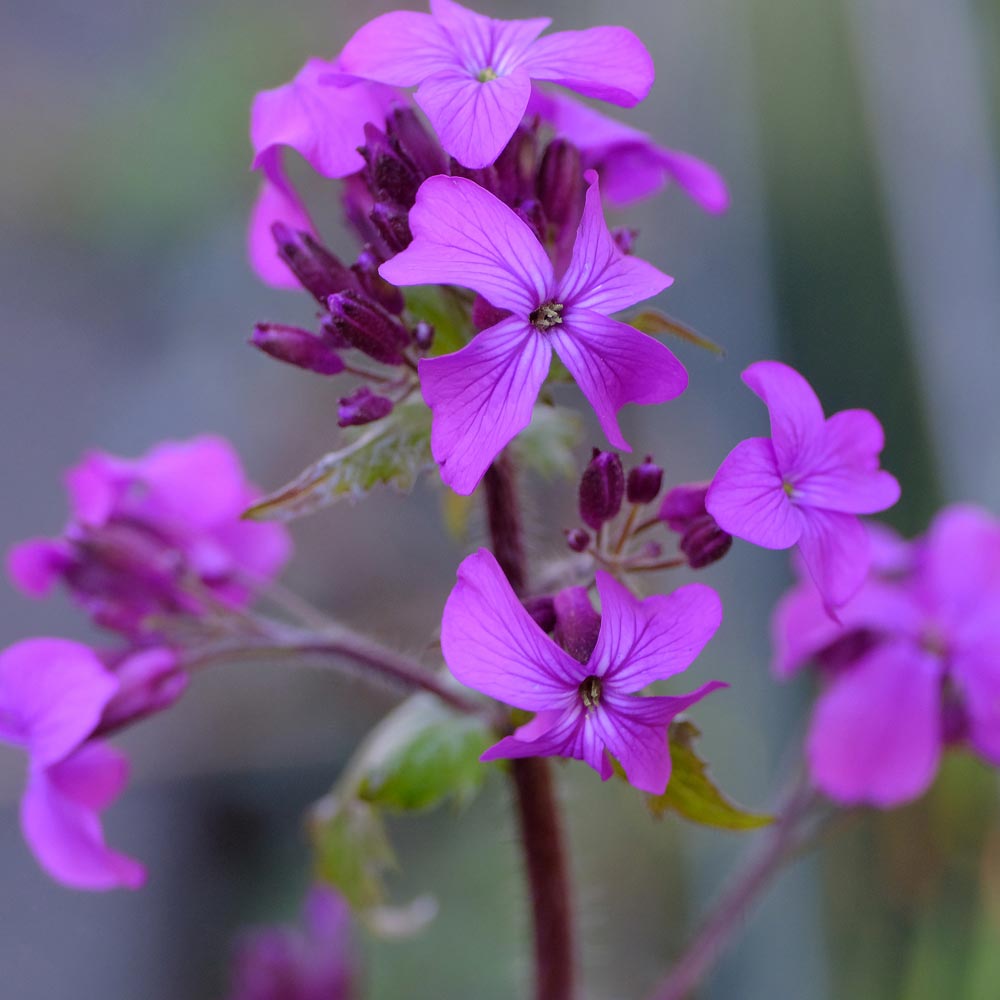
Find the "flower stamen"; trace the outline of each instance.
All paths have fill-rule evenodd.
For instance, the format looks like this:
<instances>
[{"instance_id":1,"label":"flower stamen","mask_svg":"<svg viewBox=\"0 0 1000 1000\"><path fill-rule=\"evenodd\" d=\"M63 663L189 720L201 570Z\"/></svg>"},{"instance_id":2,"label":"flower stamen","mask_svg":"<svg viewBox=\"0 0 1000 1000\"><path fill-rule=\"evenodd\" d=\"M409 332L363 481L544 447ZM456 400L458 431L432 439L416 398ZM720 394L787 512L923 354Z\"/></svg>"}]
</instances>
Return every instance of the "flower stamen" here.
<instances>
[{"instance_id":1,"label":"flower stamen","mask_svg":"<svg viewBox=\"0 0 1000 1000\"><path fill-rule=\"evenodd\" d=\"M556 325L561 325L563 321L561 314L564 308L562 303L550 301L544 303L529 314L529 322L538 330L544 331Z\"/></svg>"},{"instance_id":2,"label":"flower stamen","mask_svg":"<svg viewBox=\"0 0 1000 1000\"><path fill-rule=\"evenodd\" d=\"M599 705L602 692L602 682L600 678L595 675L590 675L581 684L579 688L579 692L584 705L588 710L595 708Z\"/></svg>"},{"instance_id":3,"label":"flower stamen","mask_svg":"<svg viewBox=\"0 0 1000 1000\"><path fill-rule=\"evenodd\" d=\"M476 78L479 82L484 83L498 79L498 73L491 67L486 67L477 73Z\"/></svg>"}]
</instances>

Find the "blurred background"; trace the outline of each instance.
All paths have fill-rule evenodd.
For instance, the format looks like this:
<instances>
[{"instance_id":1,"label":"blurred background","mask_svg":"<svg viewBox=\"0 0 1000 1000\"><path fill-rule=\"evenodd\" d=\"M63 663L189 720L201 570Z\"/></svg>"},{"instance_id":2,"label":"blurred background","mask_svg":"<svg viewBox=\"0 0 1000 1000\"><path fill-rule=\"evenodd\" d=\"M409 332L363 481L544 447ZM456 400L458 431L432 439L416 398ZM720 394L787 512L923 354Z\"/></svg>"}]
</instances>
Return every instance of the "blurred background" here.
<instances>
[{"instance_id":1,"label":"blurred background","mask_svg":"<svg viewBox=\"0 0 1000 1000\"><path fill-rule=\"evenodd\" d=\"M723 169L734 205L721 219L703 215L676 190L614 221L641 226L639 251L678 279L657 304L728 348L725 362L681 346L693 387L680 402L626 415L629 440L664 463L671 481L707 478L737 439L766 428L766 413L737 377L750 360L777 356L801 368L830 409L871 407L888 429L884 464L901 478L905 496L888 520L913 534L942 502L963 498L1000 510L1000 170L1000 5L992 0L553 0L543 6L482 0L476 9L501 17L553 14L558 28L622 22L640 33L655 56L659 79L648 102L622 117ZM230 436L258 484L277 487L334 443L337 386L270 361L244 345L255 319L306 321L306 300L260 286L245 264L244 227L254 191L246 124L253 92L288 80L308 55L332 56L357 26L389 5L322 0L90 0L6 0L0 9L0 238L2 545L59 530L66 512L60 476L90 446L134 456L157 440L214 430ZM354 744L393 701L325 674L253 663L220 667L199 678L184 701L121 738L134 760L133 783L108 818L109 841L148 862L151 882L140 894L77 895L49 883L23 845L16 823L24 760L13 750L0 754L0 994L13 1000L222 998L230 935L242 924L291 918L309 875L301 812L334 781ZM890 816L866 818L780 880L702 992L710 999L994 1000L1000 993L1000 844L996 777L974 761L956 756L929 797ZM651 820L630 790L575 766L560 768L576 881L589 1000L638 999L651 987L753 838ZM470 809L400 820L391 827L402 868L392 885L401 899L432 890L441 914L422 936L402 944L366 943L372 998L505 998L521 995L529 941L507 790L496 780ZM335 614L418 654L425 648L460 559L482 534L457 543L440 527L441 492L425 481L410 498L381 493L362 506L333 508L293 526L299 552L286 581ZM703 749L724 789L751 808L769 807L795 764L811 696L806 679L780 688L768 679L768 612L789 578L785 557L737 544L732 555L700 576L723 593L727 621L691 676L735 685L697 710ZM1 644L37 633L92 638L67 601L33 604L0 588ZM537 557L561 553L560 528L575 524L573 484L534 484L528 525ZM314 184L309 199L320 219L335 218L332 188ZM349 238L326 225L331 244L350 255Z\"/></svg>"}]
</instances>

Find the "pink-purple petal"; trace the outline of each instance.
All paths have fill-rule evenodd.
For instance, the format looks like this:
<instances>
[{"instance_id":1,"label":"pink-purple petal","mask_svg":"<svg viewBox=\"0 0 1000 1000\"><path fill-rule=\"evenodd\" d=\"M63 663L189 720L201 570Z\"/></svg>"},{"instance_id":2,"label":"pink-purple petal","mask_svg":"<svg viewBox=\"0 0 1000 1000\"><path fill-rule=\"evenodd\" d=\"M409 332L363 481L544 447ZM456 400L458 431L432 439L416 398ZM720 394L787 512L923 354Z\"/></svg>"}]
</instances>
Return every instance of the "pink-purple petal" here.
<instances>
[{"instance_id":1,"label":"pink-purple petal","mask_svg":"<svg viewBox=\"0 0 1000 1000\"><path fill-rule=\"evenodd\" d=\"M590 170L587 174L589 187L569 266L560 281L556 297L566 307L589 309L605 314L617 312L655 295L671 284L673 279L644 260L623 254L612 237L606 224L601 202L600 187L596 173Z\"/></svg>"},{"instance_id":2,"label":"pink-purple petal","mask_svg":"<svg viewBox=\"0 0 1000 1000\"><path fill-rule=\"evenodd\" d=\"M382 15L363 25L346 44L337 61L339 70L343 73L397 86L415 86L434 74L450 72L462 67L460 55L447 31L431 14L408 11L394 11Z\"/></svg>"},{"instance_id":3,"label":"pink-purple petal","mask_svg":"<svg viewBox=\"0 0 1000 1000\"><path fill-rule=\"evenodd\" d=\"M60 639L39 638L20 641L0 652L0 739L24 747L30 755L33 766L46 766L65 757L78 747L95 729L106 706L118 690L118 683L90 648L79 643Z\"/></svg>"},{"instance_id":4,"label":"pink-purple petal","mask_svg":"<svg viewBox=\"0 0 1000 1000\"><path fill-rule=\"evenodd\" d=\"M963 649L953 656L950 663L951 675L962 698L964 711L968 721L968 741L977 752L994 765L1000 766L1000 636L994 635L970 648ZM994 614L1000 615L1000 607L994 605Z\"/></svg>"},{"instance_id":5,"label":"pink-purple petal","mask_svg":"<svg viewBox=\"0 0 1000 1000\"><path fill-rule=\"evenodd\" d=\"M551 24L551 19L546 17L523 20L498 20L479 14L451 0L431 0L430 7L432 14L449 35L467 70L474 75L483 70L490 69L501 75L510 71L518 65L527 49L543 30Z\"/></svg>"},{"instance_id":6,"label":"pink-purple petal","mask_svg":"<svg viewBox=\"0 0 1000 1000\"><path fill-rule=\"evenodd\" d=\"M825 422L822 407L814 391L804 377L787 365L772 361L762 361L749 366L742 374L743 381L767 406L770 416L773 443L779 469L787 477L811 469L822 452L825 436Z\"/></svg>"},{"instance_id":7,"label":"pink-purple petal","mask_svg":"<svg viewBox=\"0 0 1000 1000\"><path fill-rule=\"evenodd\" d=\"M7 569L9 577L22 593L33 598L41 598L50 594L66 568L70 565L71 557L68 545L60 539L37 538L24 541L13 546L7 556Z\"/></svg>"},{"instance_id":8,"label":"pink-purple petal","mask_svg":"<svg viewBox=\"0 0 1000 1000\"><path fill-rule=\"evenodd\" d=\"M597 642L588 665L591 672L614 683L615 691L636 692L653 682L678 674L689 666L716 632L722 620L722 603L714 590L702 584L688 584L667 595L654 595L640 600L607 573L597 571L597 586L601 601L601 625Z\"/></svg>"},{"instance_id":9,"label":"pink-purple petal","mask_svg":"<svg viewBox=\"0 0 1000 1000\"><path fill-rule=\"evenodd\" d=\"M854 515L809 508L802 508L802 532L798 542L799 552L806 568L828 608L832 610L840 607L858 593L868 574L871 562L869 537L862 522Z\"/></svg>"},{"instance_id":10,"label":"pink-purple petal","mask_svg":"<svg viewBox=\"0 0 1000 1000\"><path fill-rule=\"evenodd\" d=\"M461 69L449 73L436 75L424 81L415 94L415 100L425 113L433 126L445 151L467 168L478 169L492 164L511 138L525 111L530 93L530 78L520 68L484 83Z\"/></svg>"},{"instance_id":11,"label":"pink-purple petal","mask_svg":"<svg viewBox=\"0 0 1000 1000\"><path fill-rule=\"evenodd\" d=\"M465 685L504 702L529 711L564 709L577 700L577 688L584 678L583 667L545 635L521 604L492 554L482 549L465 559L459 567L457 582L446 604L441 627L441 650L452 674Z\"/></svg>"},{"instance_id":12,"label":"pink-purple petal","mask_svg":"<svg viewBox=\"0 0 1000 1000\"><path fill-rule=\"evenodd\" d=\"M530 424L535 401L550 367L551 348L543 337L523 321L512 317L478 334L466 347L450 355L419 361L419 373L424 399L433 412L431 442L433 456L440 466L443 480L457 493L470 494L476 487L490 464L515 435Z\"/></svg>"},{"instance_id":13,"label":"pink-purple petal","mask_svg":"<svg viewBox=\"0 0 1000 1000\"><path fill-rule=\"evenodd\" d=\"M579 31L558 32L540 38L531 45L522 64L532 79L551 81L584 95L626 107L632 106L646 97L655 78L655 69L651 55L638 37L626 28L617 26L601 26Z\"/></svg>"},{"instance_id":14,"label":"pink-purple petal","mask_svg":"<svg viewBox=\"0 0 1000 1000\"><path fill-rule=\"evenodd\" d=\"M548 339L592 406L609 441L622 450L631 450L619 427L617 413L627 403L647 405L662 403L681 395L687 386L687 372L668 348L650 336L592 310L574 307L564 311L562 324L547 331Z\"/></svg>"},{"instance_id":15,"label":"pink-purple petal","mask_svg":"<svg viewBox=\"0 0 1000 1000\"><path fill-rule=\"evenodd\" d=\"M764 438L750 438L738 444L725 459L716 473L705 499L706 508L723 530L732 535L768 549L783 549L794 545L800 538L803 521L801 512L793 505L785 490L772 440Z\"/></svg>"},{"instance_id":16,"label":"pink-purple petal","mask_svg":"<svg viewBox=\"0 0 1000 1000\"><path fill-rule=\"evenodd\" d=\"M553 283L552 265L531 229L505 204L470 179L438 175L429 179L421 186L409 220L414 239L408 248L380 267L380 275L398 286L441 283L457 285L475 290L497 308L511 310L525 318L547 298Z\"/></svg>"},{"instance_id":17,"label":"pink-purple petal","mask_svg":"<svg viewBox=\"0 0 1000 1000\"><path fill-rule=\"evenodd\" d=\"M51 877L71 888L98 890L121 888L138 889L145 881L145 869L138 862L109 848L105 843L99 813L119 795L127 781L128 763L122 754L103 744L88 744L71 757L46 768L32 771L21 805L21 821L25 838L41 865Z\"/></svg>"},{"instance_id":18,"label":"pink-purple petal","mask_svg":"<svg viewBox=\"0 0 1000 1000\"><path fill-rule=\"evenodd\" d=\"M898 642L878 647L853 668L836 679L818 701L808 736L807 755L813 780L824 793L842 805L869 804L885 808L895 806L920 796L930 785L936 772L941 750L941 669L938 661L912 643Z\"/></svg>"}]
</instances>

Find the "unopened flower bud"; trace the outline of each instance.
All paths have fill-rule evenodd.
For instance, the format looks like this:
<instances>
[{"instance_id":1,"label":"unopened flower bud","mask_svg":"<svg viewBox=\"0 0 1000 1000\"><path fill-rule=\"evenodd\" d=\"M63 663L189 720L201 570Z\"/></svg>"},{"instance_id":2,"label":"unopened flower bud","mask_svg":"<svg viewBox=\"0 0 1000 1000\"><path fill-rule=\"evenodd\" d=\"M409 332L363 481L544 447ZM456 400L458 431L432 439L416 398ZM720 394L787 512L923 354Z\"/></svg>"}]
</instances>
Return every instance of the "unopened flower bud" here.
<instances>
[{"instance_id":1,"label":"unopened flower bud","mask_svg":"<svg viewBox=\"0 0 1000 1000\"><path fill-rule=\"evenodd\" d=\"M649 561L659 560L663 553L663 547L659 542L653 541L647 541L640 546L638 553L641 559Z\"/></svg>"},{"instance_id":2,"label":"unopened flower bud","mask_svg":"<svg viewBox=\"0 0 1000 1000\"><path fill-rule=\"evenodd\" d=\"M549 595L524 599L523 604L528 613L544 632L551 633L556 625L556 613L554 599Z\"/></svg>"},{"instance_id":3,"label":"unopened flower bud","mask_svg":"<svg viewBox=\"0 0 1000 1000\"><path fill-rule=\"evenodd\" d=\"M477 331L481 331L495 325L510 315L510 311L496 308L487 300L478 294L473 302L471 316L473 324Z\"/></svg>"},{"instance_id":4,"label":"unopened flower bud","mask_svg":"<svg viewBox=\"0 0 1000 1000\"><path fill-rule=\"evenodd\" d=\"M397 151L409 161L418 173L421 180L433 175L445 173L447 168L446 158L439 144L434 137L425 127L415 112L410 107L400 107L393 110L387 121L386 132Z\"/></svg>"},{"instance_id":5,"label":"unopened flower bud","mask_svg":"<svg viewBox=\"0 0 1000 1000\"><path fill-rule=\"evenodd\" d=\"M586 587L575 587L563 590L554 596L554 607L556 620L554 638L569 654L582 663L587 663L596 644L600 628L601 617L592 606Z\"/></svg>"},{"instance_id":6,"label":"unopened flower bud","mask_svg":"<svg viewBox=\"0 0 1000 1000\"><path fill-rule=\"evenodd\" d=\"M537 194L549 224L559 230L578 222L584 199L585 185L580 155L576 146L566 140L557 138L550 142L543 156L537 179Z\"/></svg>"},{"instance_id":7,"label":"unopened flower bud","mask_svg":"<svg viewBox=\"0 0 1000 1000\"><path fill-rule=\"evenodd\" d=\"M634 228L624 227L618 227L611 231L612 238L618 248L624 255L629 255L633 252L634 246L639 234L638 230Z\"/></svg>"},{"instance_id":8,"label":"unopened flower bud","mask_svg":"<svg viewBox=\"0 0 1000 1000\"><path fill-rule=\"evenodd\" d=\"M676 532L683 532L690 521L706 513L705 500L709 484L703 483L682 484L669 490L662 502L658 516L660 520L665 521L670 529Z\"/></svg>"},{"instance_id":9,"label":"unopened flower bud","mask_svg":"<svg viewBox=\"0 0 1000 1000\"><path fill-rule=\"evenodd\" d=\"M647 456L642 464L631 469L628 475L627 486L627 498L630 503L637 504L647 504L653 501L659 493L662 485L663 469L652 462L652 456Z\"/></svg>"},{"instance_id":10,"label":"unopened flower bud","mask_svg":"<svg viewBox=\"0 0 1000 1000\"><path fill-rule=\"evenodd\" d=\"M103 735L121 728L149 715L162 711L177 701L187 686L188 678L175 653L165 647L153 647L128 654L117 663L109 664L119 683L118 691L104 709L98 732Z\"/></svg>"},{"instance_id":11,"label":"unopened flower bud","mask_svg":"<svg viewBox=\"0 0 1000 1000\"><path fill-rule=\"evenodd\" d=\"M351 269L355 275L361 290L374 300L391 314L401 315L405 307L405 300L401 290L388 282L378 273L378 268L383 261L370 246L366 246Z\"/></svg>"},{"instance_id":12,"label":"unopened flower bud","mask_svg":"<svg viewBox=\"0 0 1000 1000\"><path fill-rule=\"evenodd\" d=\"M294 230L281 221L273 223L271 230L277 245L278 253L303 287L312 294L320 304L325 305L329 296L340 291L357 288L355 276L339 259L308 233Z\"/></svg>"},{"instance_id":13,"label":"unopened flower bud","mask_svg":"<svg viewBox=\"0 0 1000 1000\"><path fill-rule=\"evenodd\" d=\"M435 333L435 329L433 325L425 321L419 321L414 328L413 335L415 345L421 352L425 352L429 350L433 343Z\"/></svg>"},{"instance_id":14,"label":"unopened flower bud","mask_svg":"<svg viewBox=\"0 0 1000 1000\"><path fill-rule=\"evenodd\" d=\"M338 425L342 427L363 425L373 422L386 416L393 410L393 404L390 399L375 394L366 386L361 386L347 397L339 399L338 416Z\"/></svg>"},{"instance_id":15,"label":"unopened flower bud","mask_svg":"<svg viewBox=\"0 0 1000 1000\"><path fill-rule=\"evenodd\" d=\"M537 143L535 130L520 125L497 158L494 165L496 170L498 187L497 194L506 204L515 207L533 196L534 192L537 163Z\"/></svg>"},{"instance_id":16,"label":"unopened flower bud","mask_svg":"<svg viewBox=\"0 0 1000 1000\"><path fill-rule=\"evenodd\" d=\"M364 177L375 202L390 202L408 209L413 205L421 179L411 163L401 156L397 147L392 144L386 134L369 122L364 128L365 144L358 149L365 161Z\"/></svg>"},{"instance_id":17,"label":"unopened flower bud","mask_svg":"<svg viewBox=\"0 0 1000 1000\"><path fill-rule=\"evenodd\" d=\"M379 235L389 249L394 253L398 253L407 248L413 239L408 220L408 213L404 207L380 202L375 204L370 214L370 218Z\"/></svg>"},{"instance_id":18,"label":"unopened flower bud","mask_svg":"<svg viewBox=\"0 0 1000 1000\"><path fill-rule=\"evenodd\" d=\"M249 343L277 360L324 375L334 375L344 370L344 363L336 351L322 339L303 329L279 324L257 323Z\"/></svg>"},{"instance_id":19,"label":"unopened flower bud","mask_svg":"<svg viewBox=\"0 0 1000 1000\"><path fill-rule=\"evenodd\" d=\"M585 552L591 541L591 536L586 530L577 528L565 531L566 542L570 549L576 552Z\"/></svg>"},{"instance_id":20,"label":"unopened flower bud","mask_svg":"<svg viewBox=\"0 0 1000 1000\"><path fill-rule=\"evenodd\" d=\"M708 483L697 483L678 486L668 492L660 508L659 518L667 523L670 529L681 534L680 547L692 569L702 568L722 558L732 546L732 536L722 530L705 508L705 499L708 488Z\"/></svg>"},{"instance_id":21,"label":"unopened flower bud","mask_svg":"<svg viewBox=\"0 0 1000 1000\"><path fill-rule=\"evenodd\" d=\"M327 304L336 330L353 347L375 360L388 365L402 364L404 359L403 352L410 342L410 335L403 326L374 302L352 292L344 292L330 296Z\"/></svg>"},{"instance_id":22,"label":"unopened flower bud","mask_svg":"<svg viewBox=\"0 0 1000 1000\"><path fill-rule=\"evenodd\" d=\"M594 450L594 454L582 477L579 489L579 508L582 521L596 531L606 522L613 519L620 511L625 489L623 465L616 453Z\"/></svg>"}]
</instances>

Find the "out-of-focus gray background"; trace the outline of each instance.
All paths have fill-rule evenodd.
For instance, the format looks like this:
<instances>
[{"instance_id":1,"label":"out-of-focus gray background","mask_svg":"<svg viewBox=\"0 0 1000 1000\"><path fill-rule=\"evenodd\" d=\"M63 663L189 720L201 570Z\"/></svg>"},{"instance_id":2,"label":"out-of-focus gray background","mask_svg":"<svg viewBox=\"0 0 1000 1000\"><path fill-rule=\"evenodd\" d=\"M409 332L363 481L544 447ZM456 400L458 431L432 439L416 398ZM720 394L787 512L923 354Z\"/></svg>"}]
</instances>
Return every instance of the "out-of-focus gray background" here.
<instances>
[{"instance_id":1,"label":"out-of-focus gray background","mask_svg":"<svg viewBox=\"0 0 1000 1000\"><path fill-rule=\"evenodd\" d=\"M619 220L641 225L640 251L678 279L659 304L729 348L725 363L681 347L693 384L684 400L626 417L637 451L653 451L675 480L707 477L738 438L765 430L765 412L737 378L746 362L776 355L801 367L831 409L870 406L887 425L886 465L901 476L905 497L890 519L906 531L919 531L940 501L966 498L1000 510L1000 210L998 157L1000 10L994 0L553 0L545 6L484 0L478 9L501 17L552 13L559 28L623 22L643 35L659 67L653 96L626 118L720 166L731 184L734 208L723 218L706 217L675 191ZM267 361L244 345L254 319L306 319L305 301L258 285L244 262L244 224L254 191L245 128L252 93L287 80L309 54L329 56L384 3L151 0L7 0L0 9L0 252L2 545L58 530L65 512L60 475L90 445L135 455L157 440L208 430L230 435L258 483L277 486L331 445L337 386ZM151 884L139 894L77 895L48 883L21 842L15 814L24 763L13 750L0 755L0 995L11 1000L221 998L228 936L243 922L290 917L308 873L299 815L333 781L355 741L392 702L325 674L242 664L209 671L178 706L121 739L136 761L132 785L108 818L110 840L149 862ZM994 779L972 761L956 760L931 799L885 819L866 820L779 883L703 993L713 999L991 1000L1000 994L1000 852ZM649 821L630 791L573 765L562 769L590 1000L640 998L681 945L685 930L753 839ZM470 810L400 821L393 829L404 870L395 883L401 897L430 889L441 899L439 920L413 942L369 945L372 997L503 998L519 995L528 938L506 791L498 781ZM420 652L465 550L439 527L440 492L424 484L408 499L387 494L295 525L299 552L287 581L336 614ZM785 558L738 544L730 558L702 575L724 594L727 621L691 679L724 678L734 685L697 712L718 779L742 802L765 807L787 775L803 730L807 683L779 689L767 679L767 614L788 577ZM65 601L31 603L0 589L0 641L38 634L91 635ZM559 527L573 523L571 486L537 487L530 530L539 556L559 552Z\"/></svg>"}]
</instances>

